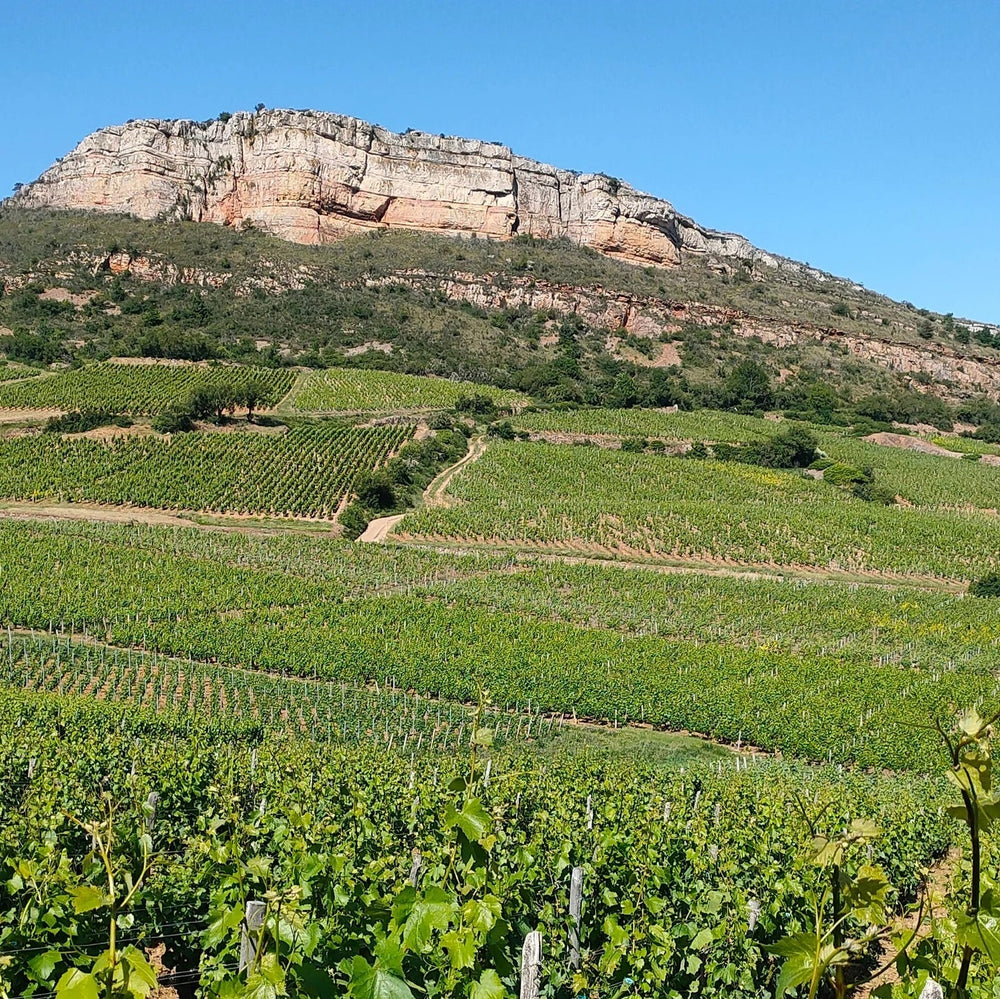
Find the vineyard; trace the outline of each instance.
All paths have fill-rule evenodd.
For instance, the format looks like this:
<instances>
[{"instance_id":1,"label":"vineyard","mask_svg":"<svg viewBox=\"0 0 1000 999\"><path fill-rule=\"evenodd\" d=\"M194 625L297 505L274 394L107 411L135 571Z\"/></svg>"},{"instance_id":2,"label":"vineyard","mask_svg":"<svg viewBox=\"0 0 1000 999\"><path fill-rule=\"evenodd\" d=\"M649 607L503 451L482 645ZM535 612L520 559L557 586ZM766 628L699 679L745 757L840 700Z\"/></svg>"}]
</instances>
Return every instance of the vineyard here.
<instances>
[{"instance_id":1,"label":"vineyard","mask_svg":"<svg viewBox=\"0 0 1000 999\"><path fill-rule=\"evenodd\" d=\"M241 914L252 899L265 900L280 953L298 958L270 969L292 995L331 995L361 988L366 964L405 997L412 986L455 994L480 987L497 996L516 993L521 943L527 930L541 930L544 942L543 979L547 995L570 995L582 986L601 994L756 996L773 985L779 963L765 948L809 919L803 900L816 875L803 849L792 796L805 793L831 829L850 818L867 817L892 834L876 840L868 860L886 869L901 901L914 898L921 864L930 862L948 842L939 813L941 787L918 778L863 776L772 765L663 771L615 757L540 756L530 745L492 746L492 726L466 730L462 751L384 745L377 725L374 739L333 746L270 725L229 729L191 711L169 712L10 689L0 696L0 777L4 782L0 850L15 861L16 875L0 885L2 975L11 995L46 995L75 968L87 968L102 949L102 905L75 905L95 884L89 836L65 816L92 816L103 794L114 804L100 836L116 833L118 869L136 871L153 859L124 919L121 945L139 950L163 941L177 987L199 983L205 995L231 995L238 976ZM413 920L394 964L380 964L386 952L375 942L392 931L391 913L426 913L433 904L436 916L418 938ZM569 919L570 872L582 868L586 894L578 924ZM337 714L340 690L333 691L330 711Z\"/></svg>"},{"instance_id":2,"label":"vineyard","mask_svg":"<svg viewBox=\"0 0 1000 999\"><path fill-rule=\"evenodd\" d=\"M400 530L415 538L519 545L536 549L637 559L712 560L721 565L814 567L846 573L882 573L955 579L971 579L997 566L1000 526L994 514L880 505L849 497L829 485L794 472L708 460L632 454L599 449L546 444L500 442L450 484L450 492L461 502L449 508L419 511L407 517Z\"/></svg>"},{"instance_id":3,"label":"vineyard","mask_svg":"<svg viewBox=\"0 0 1000 999\"><path fill-rule=\"evenodd\" d=\"M283 434L241 433L188 433L170 439L157 436L128 436L100 440L39 435L32 437L0 437L0 497L9 500L83 502L231 514L258 514L331 519L359 474L379 466L412 435L412 427L396 426L364 428L335 423L302 423Z\"/></svg>"},{"instance_id":4,"label":"vineyard","mask_svg":"<svg viewBox=\"0 0 1000 999\"><path fill-rule=\"evenodd\" d=\"M528 398L517 392L500 390L488 385L446 379L349 368L334 368L323 371L314 371L300 376L285 405L294 411L320 413L330 412L334 413L412 411L450 408L463 396L489 396L499 406L511 408L526 405Z\"/></svg>"},{"instance_id":5,"label":"vineyard","mask_svg":"<svg viewBox=\"0 0 1000 999\"><path fill-rule=\"evenodd\" d=\"M1000 699L1000 684L993 668L1000 624L989 602L937 593L830 584L801 585L580 567L556 569L510 557L373 549L313 538L258 539L203 535L193 529L127 528L110 525L44 525L0 523L0 569L6 582L0 603L0 622L67 635L84 634L111 645L214 664L364 687L391 677L403 689L456 701L475 701L480 684L491 690L498 708L592 717L612 725L634 721L699 732L811 759L899 769L927 769L937 743L922 722L943 703L992 703Z\"/></svg>"},{"instance_id":6,"label":"vineyard","mask_svg":"<svg viewBox=\"0 0 1000 999\"><path fill-rule=\"evenodd\" d=\"M0 386L0 409L84 411L145 415L153 415L183 401L197 390L227 385L243 380L251 380L265 390L264 407L275 405L291 388L295 374L287 370L226 365L182 364L128 364L105 362L82 368Z\"/></svg>"},{"instance_id":7,"label":"vineyard","mask_svg":"<svg viewBox=\"0 0 1000 999\"><path fill-rule=\"evenodd\" d=\"M873 469L878 480L891 487L907 503L921 507L995 510L1000 502L1000 470L997 466L875 444L831 428L807 425L817 438L822 451L834 461ZM656 410L613 410L587 409L562 412L527 412L519 414L514 421L518 428L532 433L556 433L619 438L649 438L675 443L698 441L743 444L767 440L787 426L787 421L778 422L756 417L708 411L670 413ZM981 455L995 453L995 447L970 438L938 437L932 442L957 454Z\"/></svg>"},{"instance_id":8,"label":"vineyard","mask_svg":"<svg viewBox=\"0 0 1000 999\"><path fill-rule=\"evenodd\" d=\"M273 999L279 996L498 999L519 994L530 941L541 933L537 996L757 998L776 994L789 946L809 930L823 877L814 844L861 829L841 868L863 886L889 881L868 910L891 920L918 903L928 867L960 891L971 875L947 853L959 841L940 737L927 722L959 705L1000 706L1000 602L966 595L964 581L996 567L1000 530L987 510L994 469L976 462L894 451L829 430L816 432L834 460L875 466L911 504L881 507L799 473L711 460L490 438L484 452L450 479L446 502L407 513L397 543L363 544L269 525L242 530L0 519L0 993L37 999L100 999L150 996L157 979L185 999ZM400 422L375 428L297 417L289 425L158 436L144 429L103 439L36 432L0 437L0 497L330 519L363 473L382 466L414 433ZM772 437L775 424L746 416L632 413L515 415L518 428L740 443ZM991 995L991 962L976 958L969 999ZM874 969L880 948L870 940L854 963ZM368 382L370 400L393 387L382 374ZM985 839L983 864L995 869L995 848ZM404 389L382 404L406 409ZM677 756L656 741L678 739Z\"/></svg>"}]
</instances>

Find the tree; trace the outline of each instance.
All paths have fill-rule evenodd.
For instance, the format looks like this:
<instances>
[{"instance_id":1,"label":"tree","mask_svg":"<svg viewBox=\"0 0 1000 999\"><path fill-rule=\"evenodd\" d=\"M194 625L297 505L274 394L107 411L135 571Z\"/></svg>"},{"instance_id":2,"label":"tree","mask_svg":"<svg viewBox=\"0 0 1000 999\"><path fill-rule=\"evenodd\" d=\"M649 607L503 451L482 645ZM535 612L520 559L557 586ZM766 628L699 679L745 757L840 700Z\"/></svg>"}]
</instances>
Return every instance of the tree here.
<instances>
[{"instance_id":1,"label":"tree","mask_svg":"<svg viewBox=\"0 0 1000 999\"><path fill-rule=\"evenodd\" d=\"M769 409L774 405L774 398L770 376L766 368L757 362L749 360L745 360L736 365L727 377L722 389L722 400L725 408L734 409L740 412L751 412Z\"/></svg>"},{"instance_id":2,"label":"tree","mask_svg":"<svg viewBox=\"0 0 1000 999\"><path fill-rule=\"evenodd\" d=\"M256 379L250 379L241 386L237 394L237 402L247 408L247 422L253 422L253 411L259 404L264 403L269 399L269 392L266 386Z\"/></svg>"}]
</instances>

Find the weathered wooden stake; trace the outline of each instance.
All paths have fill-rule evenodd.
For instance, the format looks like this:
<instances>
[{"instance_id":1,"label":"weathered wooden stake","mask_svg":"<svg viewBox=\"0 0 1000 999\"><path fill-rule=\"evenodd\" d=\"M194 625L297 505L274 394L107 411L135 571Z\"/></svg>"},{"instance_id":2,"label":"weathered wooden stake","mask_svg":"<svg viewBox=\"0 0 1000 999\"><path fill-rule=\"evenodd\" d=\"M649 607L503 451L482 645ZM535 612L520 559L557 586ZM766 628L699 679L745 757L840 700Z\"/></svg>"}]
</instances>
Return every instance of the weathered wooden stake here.
<instances>
[{"instance_id":1,"label":"weathered wooden stake","mask_svg":"<svg viewBox=\"0 0 1000 999\"><path fill-rule=\"evenodd\" d=\"M941 985L931 978L928 978L920 995L920 999L944 999L944 992Z\"/></svg>"},{"instance_id":2,"label":"weathered wooden stake","mask_svg":"<svg viewBox=\"0 0 1000 999\"><path fill-rule=\"evenodd\" d=\"M409 884L415 888L417 884L422 863L422 856L418 851L414 851L412 864L408 879Z\"/></svg>"},{"instance_id":3,"label":"weathered wooden stake","mask_svg":"<svg viewBox=\"0 0 1000 999\"><path fill-rule=\"evenodd\" d=\"M580 966L580 932L583 890L583 880L584 872L582 867L576 867L572 869L569 907L570 911L569 945L570 949L569 961L570 967L574 970L578 970Z\"/></svg>"},{"instance_id":4,"label":"weathered wooden stake","mask_svg":"<svg viewBox=\"0 0 1000 999\"><path fill-rule=\"evenodd\" d=\"M248 900L245 911L245 916L241 929L240 953L238 970L242 972L255 964L259 956L257 949L259 934L264 922L266 907L266 903L254 900Z\"/></svg>"},{"instance_id":5,"label":"weathered wooden stake","mask_svg":"<svg viewBox=\"0 0 1000 999\"><path fill-rule=\"evenodd\" d=\"M593 819L592 798L589 794L586 801L586 810L587 828L589 832L593 829Z\"/></svg>"},{"instance_id":6,"label":"weathered wooden stake","mask_svg":"<svg viewBox=\"0 0 1000 999\"><path fill-rule=\"evenodd\" d=\"M158 792L151 791L146 800L146 817L145 822L147 833L152 833L156 818L157 806L159 798Z\"/></svg>"},{"instance_id":7,"label":"weathered wooden stake","mask_svg":"<svg viewBox=\"0 0 1000 999\"><path fill-rule=\"evenodd\" d=\"M540 992L542 955L541 934L537 931L531 931L526 936L523 944L521 964L520 999L538 999Z\"/></svg>"}]
</instances>

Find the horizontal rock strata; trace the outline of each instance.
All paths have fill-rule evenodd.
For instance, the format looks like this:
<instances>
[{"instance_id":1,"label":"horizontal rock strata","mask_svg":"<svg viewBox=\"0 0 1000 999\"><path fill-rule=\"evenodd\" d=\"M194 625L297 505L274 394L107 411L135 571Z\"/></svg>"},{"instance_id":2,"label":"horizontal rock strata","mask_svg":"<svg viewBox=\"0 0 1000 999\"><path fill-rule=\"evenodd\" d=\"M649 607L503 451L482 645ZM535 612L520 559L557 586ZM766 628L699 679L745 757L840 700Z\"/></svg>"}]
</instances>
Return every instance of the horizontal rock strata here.
<instances>
[{"instance_id":1,"label":"horizontal rock strata","mask_svg":"<svg viewBox=\"0 0 1000 999\"><path fill-rule=\"evenodd\" d=\"M520 234L567 238L612 256L646 264L669 266L679 263L681 252L708 253L773 265L780 260L756 249L742 236L708 230L676 212L668 202L638 192L624 183L601 174L577 174L520 157L501 144L410 131L399 134L348 116L306 111L265 110L208 122L141 120L96 131L12 199L27 207L108 211L148 218L163 216L235 226L251 224L283 238L304 243L324 243L367 228L390 227L499 238Z\"/></svg>"}]
</instances>

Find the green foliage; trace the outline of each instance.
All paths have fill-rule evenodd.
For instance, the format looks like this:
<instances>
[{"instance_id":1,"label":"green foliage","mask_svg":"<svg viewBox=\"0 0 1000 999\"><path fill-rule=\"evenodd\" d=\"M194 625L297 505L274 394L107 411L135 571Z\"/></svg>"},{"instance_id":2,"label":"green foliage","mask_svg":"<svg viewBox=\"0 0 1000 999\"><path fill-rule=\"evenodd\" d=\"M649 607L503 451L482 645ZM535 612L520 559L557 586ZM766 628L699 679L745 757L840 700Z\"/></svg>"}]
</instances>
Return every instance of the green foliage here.
<instances>
[{"instance_id":1,"label":"green foliage","mask_svg":"<svg viewBox=\"0 0 1000 999\"><path fill-rule=\"evenodd\" d=\"M132 427L133 423L130 418L109 413L86 411L73 411L47 420L44 428L46 432L70 434L83 433L104 426L116 426L124 428Z\"/></svg>"},{"instance_id":2,"label":"green foliage","mask_svg":"<svg viewBox=\"0 0 1000 999\"><path fill-rule=\"evenodd\" d=\"M526 403L526 399L517 393L493 390L481 385L436 378L425 378L389 372L373 372L344 368L333 368L326 371L310 373L297 382L288 403L294 410L305 412L370 412L450 408L479 415L489 415L496 411L497 405L509 406Z\"/></svg>"},{"instance_id":3,"label":"green foliage","mask_svg":"<svg viewBox=\"0 0 1000 999\"><path fill-rule=\"evenodd\" d=\"M875 484L885 484L885 499L901 494L915 504L906 508L854 502L828 483L783 471L727 462L696 460L531 442L497 442L450 483L449 492L460 501L447 508L420 510L408 516L401 529L413 535L467 541L479 537L504 539L520 547L586 555L595 550L657 560L725 559L729 564L811 566L838 573L885 571L968 580L994 568L1000 544L1000 527L991 513L953 509L958 496L995 497L995 482L981 466L933 456L900 455L887 448L838 438L835 445L820 441L830 457L849 456L873 456L889 469ZM896 467L908 469L906 480L896 479Z\"/></svg>"},{"instance_id":4,"label":"green foliage","mask_svg":"<svg viewBox=\"0 0 1000 999\"><path fill-rule=\"evenodd\" d=\"M179 404L186 404L193 394L205 394L209 401L205 408L208 415L214 412L216 391L223 391L226 403L243 404L247 386L254 386L255 406L263 402L273 406L291 387L293 376L286 371L225 366L102 363L42 378L0 386L0 407L14 409L57 409L105 412L118 414L153 415Z\"/></svg>"},{"instance_id":5,"label":"green foliage","mask_svg":"<svg viewBox=\"0 0 1000 999\"><path fill-rule=\"evenodd\" d=\"M969 593L974 596L983 597L1000 597L1000 573L994 572L990 572L979 579L972 582L969 587Z\"/></svg>"},{"instance_id":6,"label":"green foliage","mask_svg":"<svg viewBox=\"0 0 1000 999\"><path fill-rule=\"evenodd\" d=\"M332 518L342 498L353 491L356 478L382 464L413 434L411 426L357 427L336 423L306 422L283 433L189 433L170 440L154 436L123 436L108 440L61 440L51 435L36 437L0 437L0 496L10 499L90 502L221 513ZM173 413L157 420L157 427L182 427L184 414Z\"/></svg>"}]
</instances>

